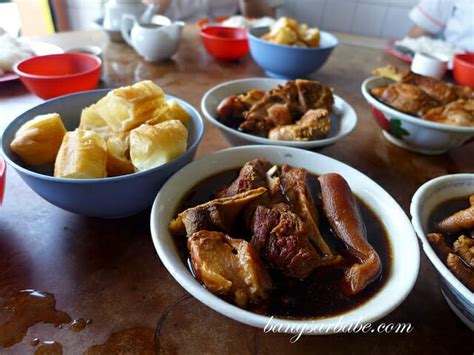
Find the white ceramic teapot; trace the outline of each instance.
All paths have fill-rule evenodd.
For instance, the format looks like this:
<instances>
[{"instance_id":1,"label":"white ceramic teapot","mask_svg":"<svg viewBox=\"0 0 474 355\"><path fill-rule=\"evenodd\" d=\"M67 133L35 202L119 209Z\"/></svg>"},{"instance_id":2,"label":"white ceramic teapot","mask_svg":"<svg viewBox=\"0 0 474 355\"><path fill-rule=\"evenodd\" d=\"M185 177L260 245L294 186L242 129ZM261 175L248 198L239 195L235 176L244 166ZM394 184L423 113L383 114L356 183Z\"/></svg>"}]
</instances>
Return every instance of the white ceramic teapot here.
<instances>
[{"instance_id":1,"label":"white ceramic teapot","mask_svg":"<svg viewBox=\"0 0 474 355\"><path fill-rule=\"evenodd\" d=\"M155 21L147 22L139 21L134 15L124 15L122 20L121 29L122 36L128 44L136 50L138 54L142 56L147 61L157 61L166 59L172 56L177 50L181 38L182 30L185 24L181 21L174 22L164 26L163 21ZM164 16L158 16L161 18Z\"/></svg>"},{"instance_id":2,"label":"white ceramic teapot","mask_svg":"<svg viewBox=\"0 0 474 355\"><path fill-rule=\"evenodd\" d=\"M106 31L121 31L121 24L123 16L127 14L136 16L144 22L150 22L152 17L159 8L159 4L144 4L139 0L109 0L105 3L104 10L104 15L103 26Z\"/></svg>"}]
</instances>

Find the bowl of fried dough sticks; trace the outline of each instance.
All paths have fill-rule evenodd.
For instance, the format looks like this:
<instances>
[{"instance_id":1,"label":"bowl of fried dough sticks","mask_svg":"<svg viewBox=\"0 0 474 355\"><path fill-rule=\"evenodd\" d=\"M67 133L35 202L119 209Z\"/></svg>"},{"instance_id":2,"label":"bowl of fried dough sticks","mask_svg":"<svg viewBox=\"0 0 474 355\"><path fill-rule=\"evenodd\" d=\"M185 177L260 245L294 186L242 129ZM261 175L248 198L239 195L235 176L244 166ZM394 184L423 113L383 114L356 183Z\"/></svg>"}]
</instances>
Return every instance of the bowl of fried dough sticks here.
<instances>
[{"instance_id":1,"label":"bowl of fried dough sticks","mask_svg":"<svg viewBox=\"0 0 474 355\"><path fill-rule=\"evenodd\" d=\"M135 84L111 90L107 89L82 92L64 96L47 101L21 114L8 125L2 136L2 152L7 162L37 194L56 206L75 213L104 218L117 218L135 214L149 207L160 188L171 175L192 160L204 131L203 121L198 112L187 102L165 94L161 88L151 81L142 81Z\"/></svg>"},{"instance_id":2,"label":"bowl of fried dough sticks","mask_svg":"<svg viewBox=\"0 0 474 355\"><path fill-rule=\"evenodd\" d=\"M399 72L397 68L390 65L386 67L375 69L372 73L378 76L367 78L363 83L361 89L363 95L368 103L374 118L380 127L385 138L390 142L402 148L424 154L440 154L469 142L474 136L474 99L473 90L466 86L454 85L432 77L420 75L410 71L403 73Z\"/></svg>"}]
</instances>

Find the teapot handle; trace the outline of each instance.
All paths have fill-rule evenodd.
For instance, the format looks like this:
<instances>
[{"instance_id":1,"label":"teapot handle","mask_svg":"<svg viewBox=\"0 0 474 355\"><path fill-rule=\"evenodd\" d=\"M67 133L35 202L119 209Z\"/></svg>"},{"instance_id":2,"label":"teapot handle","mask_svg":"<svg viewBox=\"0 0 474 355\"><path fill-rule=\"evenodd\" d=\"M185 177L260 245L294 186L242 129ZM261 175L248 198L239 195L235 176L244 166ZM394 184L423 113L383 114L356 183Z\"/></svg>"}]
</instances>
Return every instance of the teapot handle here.
<instances>
[{"instance_id":1,"label":"teapot handle","mask_svg":"<svg viewBox=\"0 0 474 355\"><path fill-rule=\"evenodd\" d=\"M126 42L126 43L132 47L133 47L132 38L131 40L130 32L136 20L135 16L128 14L124 14L122 18L121 25L121 33L123 38Z\"/></svg>"}]
</instances>

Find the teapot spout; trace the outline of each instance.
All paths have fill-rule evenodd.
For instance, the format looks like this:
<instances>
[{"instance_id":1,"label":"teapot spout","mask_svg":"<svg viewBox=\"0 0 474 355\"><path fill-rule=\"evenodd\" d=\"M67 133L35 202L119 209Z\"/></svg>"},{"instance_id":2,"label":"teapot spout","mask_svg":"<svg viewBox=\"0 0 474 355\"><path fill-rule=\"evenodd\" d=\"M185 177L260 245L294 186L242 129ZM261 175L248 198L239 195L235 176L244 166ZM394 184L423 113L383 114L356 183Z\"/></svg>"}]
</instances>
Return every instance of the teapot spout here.
<instances>
[{"instance_id":1,"label":"teapot spout","mask_svg":"<svg viewBox=\"0 0 474 355\"><path fill-rule=\"evenodd\" d=\"M151 22L153 17L155 14L159 9L159 4L155 3L149 3L151 4L147 4L146 8L142 15L141 14L140 22L145 23L149 23Z\"/></svg>"}]
</instances>

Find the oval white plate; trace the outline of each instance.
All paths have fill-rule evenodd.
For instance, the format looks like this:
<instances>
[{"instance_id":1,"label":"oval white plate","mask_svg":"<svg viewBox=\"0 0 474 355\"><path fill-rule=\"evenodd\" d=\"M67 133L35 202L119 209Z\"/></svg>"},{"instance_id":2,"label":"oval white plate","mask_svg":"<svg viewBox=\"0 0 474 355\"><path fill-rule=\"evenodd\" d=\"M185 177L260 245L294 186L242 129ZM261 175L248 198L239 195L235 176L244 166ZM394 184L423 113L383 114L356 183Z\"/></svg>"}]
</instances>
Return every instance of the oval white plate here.
<instances>
[{"instance_id":1,"label":"oval white plate","mask_svg":"<svg viewBox=\"0 0 474 355\"><path fill-rule=\"evenodd\" d=\"M335 102L333 108L333 112L330 116L331 122L331 128L328 138L319 140L305 141L284 141L272 140L236 130L225 125L217 120L215 115L217 107L222 100L231 95L241 94L253 89L267 91L275 87L280 84L284 84L287 80L264 78L249 78L225 82L214 87L205 93L201 101L201 109L208 121L223 131L224 134L235 138L243 144L256 144L279 145L307 149L325 146L334 143L350 133L355 127L357 123L357 116L353 108L345 101L341 97L334 95Z\"/></svg>"},{"instance_id":2,"label":"oval white plate","mask_svg":"<svg viewBox=\"0 0 474 355\"><path fill-rule=\"evenodd\" d=\"M312 152L288 147L256 145L226 149L197 160L184 167L168 180L155 199L151 213L151 233L154 245L163 264L180 285L200 301L216 311L240 322L264 329L270 317L253 313L227 302L208 291L193 277L187 266L182 260L168 229L169 223L174 216L183 198L197 183L217 173L241 167L246 162L256 158L262 158L279 165L286 164L307 169L310 173L319 174L335 172L345 177L355 194L359 197L375 212L386 229L392 250L392 268L385 284L380 291L362 305L343 314L343 319L338 315L322 319L306 320L273 319L273 323L285 327L318 326L333 327L338 324L345 326L375 321L392 311L404 300L411 290L417 278L419 266L419 248L415 233L407 216L395 200L381 187L365 175L353 168L334 159ZM314 334L323 333L309 329L303 332ZM295 328L288 328L287 332L295 332Z\"/></svg>"}]
</instances>

